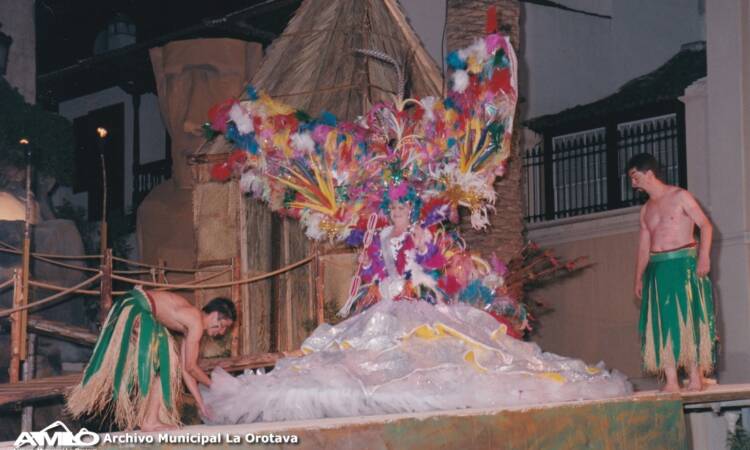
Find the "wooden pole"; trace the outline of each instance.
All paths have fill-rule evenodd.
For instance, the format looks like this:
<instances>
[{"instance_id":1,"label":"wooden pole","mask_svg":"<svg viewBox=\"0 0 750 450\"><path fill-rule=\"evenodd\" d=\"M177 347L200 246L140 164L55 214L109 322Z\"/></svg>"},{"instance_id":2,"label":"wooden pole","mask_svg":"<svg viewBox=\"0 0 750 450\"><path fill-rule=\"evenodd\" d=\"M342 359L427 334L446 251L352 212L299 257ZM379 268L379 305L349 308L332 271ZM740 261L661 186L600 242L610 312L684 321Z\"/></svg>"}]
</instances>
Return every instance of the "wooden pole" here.
<instances>
[{"instance_id":1,"label":"wooden pole","mask_svg":"<svg viewBox=\"0 0 750 450\"><path fill-rule=\"evenodd\" d=\"M242 304L241 285L233 285L231 288L231 298L233 303L234 303L237 316L231 334L231 342L230 353L233 358L241 354L242 318ZM240 262L240 257L235 257L232 262L232 282L242 278L242 274Z\"/></svg>"},{"instance_id":2,"label":"wooden pole","mask_svg":"<svg viewBox=\"0 0 750 450\"><path fill-rule=\"evenodd\" d=\"M26 143L27 150L26 155L26 198L25 213L24 236L22 255L22 267L21 271L22 293L20 306L26 305L29 300L30 251L31 241L31 204L32 200L31 185L31 147ZM19 353L21 362L26 359L27 347L27 326L28 310L21 310L19 318L20 328Z\"/></svg>"},{"instance_id":3,"label":"wooden pole","mask_svg":"<svg viewBox=\"0 0 750 450\"><path fill-rule=\"evenodd\" d=\"M20 354L20 334L21 326L20 319L21 311L11 314L11 358L9 370L9 382L15 383L20 381ZM21 306L22 288L20 269L14 269L13 278L13 308Z\"/></svg>"},{"instance_id":4,"label":"wooden pole","mask_svg":"<svg viewBox=\"0 0 750 450\"><path fill-rule=\"evenodd\" d=\"M316 294L316 314L317 326L325 322L325 295L324 288L325 266L324 262L321 258L319 253L315 258L314 262L316 269L316 284L315 288Z\"/></svg>"},{"instance_id":5,"label":"wooden pole","mask_svg":"<svg viewBox=\"0 0 750 450\"><path fill-rule=\"evenodd\" d=\"M112 277L113 265L112 250L108 248L104 250L101 267L102 275L100 283L100 303L99 320L101 325L103 326L109 311L112 305Z\"/></svg>"},{"instance_id":6,"label":"wooden pole","mask_svg":"<svg viewBox=\"0 0 750 450\"><path fill-rule=\"evenodd\" d=\"M33 379L35 370L35 353L36 335L30 332L28 342L28 356L23 365L23 379L25 383ZM29 405L23 407L21 430L24 431L32 431L33 427L33 406Z\"/></svg>"},{"instance_id":7,"label":"wooden pole","mask_svg":"<svg viewBox=\"0 0 750 450\"><path fill-rule=\"evenodd\" d=\"M294 329L293 325L292 304L292 282L293 280L291 272L285 272L284 276L285 286L285 311L285 329L286 341L283 350L291 350L293 343L293 333ZM284 217L283 238L283 252L284 264L287 265L291 263L291 251L290 236L291 230L290 223L290 219Z\"/></svg>"},{"instance_id":8,"label":"wooden pole","mask_svg":"<svg viewBox=\"0 0 750 450\"><path fill-rule=\"evenodd\" d=\"M316 261L314 260L308 264L307 269L308 278L307 281L307 292L308 296L307 303L307 316L310 320L317 321L316 303L316 288L315 277ZM319 247L317 242L308 244L308 250L317 253Z\"/></svg>"},{"instance_id":9,"label":"wooden pole","mask_svg":"<svg viewBox=\"0 0 750 450\"><path fill-rule=\"evenodd\" d=\"M100 252L103 256L108 247L107 242L108 238L107 215L107 188L106 165L104 155L102 151L103 144L102 139L104 138L100 136L100 156L103 182L102 191L102 217L100 227Z\"/></svg>"},{"instance_id":10,"label":"wooden pole","mask_svg":"<svg viewBox=\"0 0 750 450\"><path fill-rule=\"evenodd\" d=\"M166 275L166 271L165 268L167 264L166 260L162 258L158 258L158 266L159 266L157 274L157 281L163 283L167 283Z\"/></svg>"},{"instance_id":11,"label":"wooden pole","mask_svg":"<svg viewBox=\"0 0 750 450\"><path fill-rule=\"evenodd\" d=\"M43 319L31 318L28 322L28 329L34 333L53 336L62 339L79 344L84 345L94 346L97 340L97 335L84 328L69 325Z\"/></svg>"}]
</instances>

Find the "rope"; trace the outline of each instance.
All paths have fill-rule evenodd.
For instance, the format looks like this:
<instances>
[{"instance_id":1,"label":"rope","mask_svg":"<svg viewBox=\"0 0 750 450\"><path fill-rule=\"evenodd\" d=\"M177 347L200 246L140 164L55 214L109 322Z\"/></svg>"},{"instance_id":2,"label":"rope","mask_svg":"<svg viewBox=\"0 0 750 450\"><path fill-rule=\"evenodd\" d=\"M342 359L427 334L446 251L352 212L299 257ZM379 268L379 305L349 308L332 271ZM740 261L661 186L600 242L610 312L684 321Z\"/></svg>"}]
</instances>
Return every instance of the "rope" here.
<instances>
[{"instance_id":1,"label":"rope","mask_svg":"<svg viewBox=\"0 0 750 450\"><path fill-rule=\"evenodd\" d=\"M50 259L45 257L37 256L37 259L55 265L71 269L90 272L99 272L99 269L88 267L64 263Z\"/></svg>"},{"instance_id":2,"label":"rope","mask_svg":"<svg viewBox=\"0 0 750 450\"><path fill-rule=\"evenodd\" d=\"M29 285L31 286L49 290L58 291L64 291L68 289L68 288L42 282L29 280ZM89 295L100 295L100 290L77 290L76 293L80 294Z\"/></svg>"},{"instance_id":3,"label":"rope","mask_svg":"<svg viewBox=\"0 0 750 450\"><path fill-rule=\"evenodd\" d=\"M0 317L5 317L10 315L13 313L49 303L55 300L71 293L81 288L98 280L103 275L100 273L82 282L77 285L67 289L64 291L41 300L36 301L25 305L10 309L0 311Z\"/></svg>"},{"instance_id":4,"label":"rope","mask_svg":"<svg viewBox=\"0 0 750 450\"><path fill-rule=\"evenodd\" d=\"M170 272L187 273L193 273L207 271L211 270L197 269L179 268L164 266L157 266L139 262L115 256L112 257L113 260L125 263L131 266L139 267L143 267L147 268L152 269L162 270Z\"/></svg>"},{"instance_id":5,"label":"rope","mask_svg":"<svg viewBox=\"0 0 750 450\"><path fill-rule=\"evenodd\" d=\"M114 270L113 273L125 274L138 275L150 274L152 272L149 270Z\"/></svg>"},{"instance_id":6,"label":"rope","mask_svg":"<svg viewBox=\"0 0 750 450\"><path fill-rule=\"evenodd\" d=\"M231 272L232 268L228 268L224 270L224 271L216 273L201 279L195 280L190 281L184 284L197 285L203 282L216 278L227 273ZM154 290L160 291L163 290L167 290L167 288L158 288Z\"/></svg>"},{"instance_id":7,"label":"rope","mask_svg":"<svg viewBox=\"0 0 750 450\"><path fill-rule=\"evenodd\" d=\"M13 278L11 278L0 284L0 290L1 290L10 285L14 282Z\"/></svg>"},{"instance_id":8,"label":"rope","mask_svg":"<svg viewBox=\"0 0 750 450\"><path fill-rule=\"evenodd\" d=\"M31 256L36 257L42 257L62 259L97 259L103 257L100 255L85 255L75 256L67 255L51 254L31 252ZM17 248L5 243L0 240L0 244L5 248L0 248L0 252L11 253L19 255L23 253Z\"/></svg>"},{"instance_id":9,"label":"rope","mask_svg":"<svg viewBox=\"0 0 750 450\"><path fill-rule=\"evenodd\" d=\"M189 284L169 284L150 282L123 277L122 276L112 275L112 279L150 287L159 287L165 290L176 289L180 290L187 289L212 289L228 287L242 284L251 283L275 276L282 273L290 271L309 262L317 256L316 253L297 262L267 273L253 277L238 280L229 282L211 284L198 286Z\"/></svg>"}]
</instances>

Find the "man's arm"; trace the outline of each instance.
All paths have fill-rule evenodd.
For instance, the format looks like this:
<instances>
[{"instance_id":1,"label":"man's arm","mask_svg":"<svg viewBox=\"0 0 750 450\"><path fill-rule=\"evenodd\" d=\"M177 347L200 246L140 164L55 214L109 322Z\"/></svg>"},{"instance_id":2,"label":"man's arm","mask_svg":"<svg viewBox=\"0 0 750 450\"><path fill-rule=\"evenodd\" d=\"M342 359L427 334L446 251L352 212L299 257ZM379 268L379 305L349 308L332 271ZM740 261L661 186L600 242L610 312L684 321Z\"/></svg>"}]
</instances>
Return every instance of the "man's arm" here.
<instances>
[{"instance_id":1,"label":"man's arm","mask_svg":"<svg viewBox=\"0 0 750 450\"><path fill-rule=\"evenodd\" d=\"M200 342L203 332L199 317L197 324L189 326L184 341L184 346L183 359L184 363L183 370L198 382L207 386L211 386L211 381L204 371L199 367L198 362Z\"/></svg>"},{"instance_id":2,"label":"man's arm","mask_svg":"<svg viewBox=\"0 0 750 450\"><path fill-rule=\"evenodd\" d=\"M640 213L640 226L635 275L634 292L637 298L642 298L642 276L648 263L651 237L650 238L650 233L645 223L645 211L648 206L642 206Z\"/></svg>"},{"instance_id":3,"label":"man's arm","mask_svg":"<svg viewBox=\"0 0 750 450\"><path fill-rule=\"evenodd\" d=\"M702 277L707 275L710 271L710 251L712 243L713 226L693 196L687 190L682 190L680 197L681 202L684 211L700 229L700 243L698 253L697 269L697 274Z\"/></svg>"},{"instance_id":4,"label":"man's arm","mask_svg":"<svg viewBox=\"0 0 750 450\"><path fill-rule=\"evenodd\" d=\"M187 367L186 360L187 351L186 348L186 339L183 339L181 343L181 350L180 354L181 358L181 363L183 367L182 374L183 380L189 391L193 396L200 411L205 414L206 409L200 392L198 386L196 379L192 376L189 373L185 368Z\"/></svg>"}]
</instances>

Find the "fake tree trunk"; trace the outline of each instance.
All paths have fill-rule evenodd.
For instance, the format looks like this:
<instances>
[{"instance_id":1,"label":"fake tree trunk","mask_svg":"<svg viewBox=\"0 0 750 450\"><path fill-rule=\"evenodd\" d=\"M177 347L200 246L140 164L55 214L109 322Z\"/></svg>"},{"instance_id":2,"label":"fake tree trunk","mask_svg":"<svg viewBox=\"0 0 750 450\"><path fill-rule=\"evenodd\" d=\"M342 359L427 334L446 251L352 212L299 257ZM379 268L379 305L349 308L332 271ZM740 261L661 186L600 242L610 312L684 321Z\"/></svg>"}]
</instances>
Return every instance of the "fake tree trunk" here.
<instances>
[{"instance_id":1,"label":"fake tree trunk","mask_svg":"<svg viewBox=\"0 0 750 450\"><path fill-rule=\"evenodd\" d=\"M495 188L498 194L495 213L490 217L492 225L483 231L474 231L466 221L462 221L462 234L470 248L487 258L494 252L502 259L507 261L522 247L523 241L522 177L522 161L520 157L519 128L516 124L511 155L507 169L504 177L496 181ZM447 0L446 53L470 45L475 38L485 34L486 17L489 6L495 6L497 14L497 23L499 32L510 36L513 46L518 50L520 36L519 27L520 3L516 0Z\"/></svg>"}]
</instances>

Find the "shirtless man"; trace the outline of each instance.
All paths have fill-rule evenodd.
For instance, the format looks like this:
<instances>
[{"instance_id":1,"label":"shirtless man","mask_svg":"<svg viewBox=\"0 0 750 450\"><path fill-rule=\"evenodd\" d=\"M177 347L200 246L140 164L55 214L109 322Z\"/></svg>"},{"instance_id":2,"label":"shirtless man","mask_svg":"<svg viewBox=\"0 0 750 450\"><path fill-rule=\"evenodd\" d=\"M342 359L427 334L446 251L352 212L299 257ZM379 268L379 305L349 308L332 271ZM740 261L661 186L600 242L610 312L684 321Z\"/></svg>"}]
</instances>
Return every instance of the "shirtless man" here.
<instances>
[{"instance_id":1,"label":"shirtless man","mask_svg":"<svg viewBox=\"0 0 750 450\"><path fill-rule=\"evenodd\" d=\"M677 374L678 368L684 368L689 374L688 390L703 390L703 375L712 371L714 362L715 324L710 282L707 276L710 270L710 252L713 227L693 196L682 188L665 184L657 177L658 164L653 156L644 153L634 156L628 163L627 172L634 190L645 191L650 198L640 211L640 230L634 287L635 295L642 300L640 322L643 362L646 372L664 373L666 381L663 391L676 392L680 390ZM694 237L694 226L700 227L700 243L696 244Z\"/></svg>"},{"instance_id":2,"label":"shirtless man","mask_svg":"<svg viewBox=\"0 0 750 450\"><path fill-rule=\"evenodd\" d=\"M204 403L197 383L211 386L211 379L198 365L200 341L204 333L211 337L223 336L232 326L237 317L234 305L229 299L216 297L199 310L183 297L167 291L151 291L146 294L152 298L157 307L154 319L171 331L179 333L183 336L180 348L180 362L182 378L189 391L194 397L199 410L203 418L212 416ZM144 431L156 431L175 427L159 421L159 411L164 406L159 383L153 382L154 389L150 389L145 419L139 428Z\"/></svg>"},{"instance_id":3,"label":"shirtless man","mask_svg":"<svg viewBox=\"0 0 750 450\"><path fill-rule=\"evenodd\" d=\"M67 409L74 416L111 414L115 424L126 430L138 427L143 431L156 431L176 428L180 422L178 401L181 390L180 373L185 384L195 399L202 417L210 417L211 413L204 403L198 387L198 383L210 386L212 381L198 365L199 347L203 334L213 337L224 335L236 319L235 305L227 298L214 298L200 310L179 295L164 291L145 291L137 287L116 300L113 305L80 384L73 388L67 397ZM178 355L170 332L182 334L181 349Z\"/></svg>"}]
</instances>

